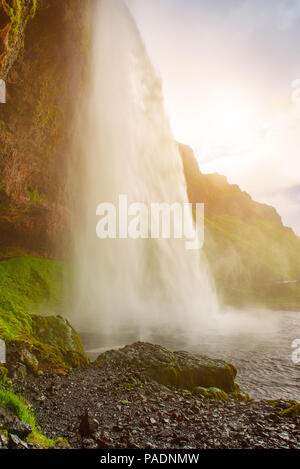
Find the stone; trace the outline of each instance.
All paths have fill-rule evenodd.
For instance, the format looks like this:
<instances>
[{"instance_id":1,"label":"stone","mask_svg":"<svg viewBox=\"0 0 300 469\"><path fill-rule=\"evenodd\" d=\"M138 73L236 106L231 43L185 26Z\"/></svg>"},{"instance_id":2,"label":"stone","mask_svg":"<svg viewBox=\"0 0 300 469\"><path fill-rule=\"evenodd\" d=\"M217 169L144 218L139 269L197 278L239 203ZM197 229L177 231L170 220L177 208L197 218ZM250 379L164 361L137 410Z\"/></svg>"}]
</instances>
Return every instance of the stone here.
<instances>
[{"instance_id":1,"label":"stone","mask_svg":"<svg viewBox=\"0 0 300 469\"><path fill-rule=\"evenodd\" d=\"M22 440L16 435L12 434L9 434L9 447L12 449L28 449L28 444Z\"/></svg>"},{"instance_id":2,"label":"stone","mask_svg":"<svg viewBox=\"0 0 300 469\"><path fill-rule=\"evenodd\" d=\"M30 372L37 375L39 370L39 362L38 360L33 353L29 352L26 348L23 352L23 361Z\"/></svg>"},{"instance_id":3,"label":"stone","mask_svg":"<svg viewBox=\"0 0 300 469\"><path fill-rule=\"evenodd\" d=\"M32 324L34 336L41 342L57 349L60 351L64 364L71 367L83 366L89 363L81 340L79 335L66 319L59 315L57 316L41 316L33 315L32 318L33 324Z\"/></svg>"},{"instance_id":4,"label":"stone","mask_svg":"<svg viewBox=\"0 0 300 469\"><path fill-rule=\"evenodd\" d=\"M82 416L79 428L79 433L80 431L81 436L86 437L90 436L98 430L99 426L99 422L91 416L88 410L86 410L85 414Z\"/></svg>"},{"instance_id":5,"label":"stone","mask_svg":"<svg viewBox=\"0 0 300 469\"><path fill-rule=\"evenodd\" d=\"M213 387L218 388L227 393L234 392L238 389L235 382L236 370L234 366L222 360L212 359L205 356L182 351L172 352L161 346L148 343L137 342L120 349L108 351L101 354L96 361L96 365L101 366L102 363L111 363L133 369L161 384L187 390L193 391L196 386L201 386L206 388Z\"/></svg>"},{"instance_id":6,"label":"stone","mask_svg":"<svg viewBox=\"0 0 300 469\"><path fill-rule=\"evenodd\" d=\"M23 422L16 418L15 418L11 425L10 425L8 429L10 433L16 435L22 439L26 438L31 432L32 434L32 429L31 425L28 424Z\"/></svg>"},{"instance_id":7,"label":"stone","mask_svg":"<svg viewBox=\"0 0 300 469\"><path fill-rule=\"evenodd\" d=\"M19 379L23 379L25 378L27 374L27 370L25 365L23 364L19 365L16 369L16 371L15 373L17 378Z\"/></svg>"},{"instance_id":8,"label":"stone","mask_svg":"<svg viewBox=\"0 0 300 469\"><path fill-rule=\"evenodd\" d=\"M199 396L203 396L210 399L219 400L225 400L229 398L229 395L224 391L218 388L214 387L205 388L205 387L198 386L194 388L193 393L194 395Z\"/></svg>"}]
</instances>

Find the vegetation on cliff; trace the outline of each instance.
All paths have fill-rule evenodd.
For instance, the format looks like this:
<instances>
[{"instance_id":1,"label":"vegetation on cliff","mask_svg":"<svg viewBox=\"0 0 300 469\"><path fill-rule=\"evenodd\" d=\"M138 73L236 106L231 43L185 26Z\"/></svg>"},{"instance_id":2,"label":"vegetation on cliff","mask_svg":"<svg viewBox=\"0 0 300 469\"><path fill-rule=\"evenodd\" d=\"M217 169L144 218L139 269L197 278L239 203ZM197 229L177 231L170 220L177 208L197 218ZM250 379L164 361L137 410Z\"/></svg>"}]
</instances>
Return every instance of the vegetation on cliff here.
<instances>
[{"instance_id":1,"label":"vegetation on cliff","mask_svg":"<svg viewBox=\"0 0 300 469\"><path fill-rule=\"evenodd\" d=\"M205 243L204 248L212 270L220 297L227 303L241 306L250 304L263 305L276 309L300 311L300 240L291 229L284 226L280 217L273 207L253 201L250 196L236 185L229 184L224 176L213 174L206 175L201 172L195 157L191 149L184 145L179 145L180 151L182 156L189 198L192 203L205 202Z\"/></svg>"},{"instance_id":2,"label":"vegetation on cliff","mask_svg":"<svg viewBox=\"0 0 300 469\"><path fill-rule=\"evenodd\" d=\"M28 252L46 255L52 255L59 246L60 253L64 253L69 245L68 228L67 192L68 166L71 156L71 149L74 131L74 117L83 93L88 61L89 21L89 0L68 0L8 1L4 2L7 8L0 10L0 28L6 28L10 17L10 25L21 22L22 26L18 44L24 41L24 47L17 47L13 40L9 40L11 55L5 50L5 59L0 66L0 77L5 78L7 85L7 103L0 106L0 249L20 247ZM16 28L12 25L9 34ZM9 13L9 19L5 11Z\"/></svg>"},{"instance_id":3,"label":"vegetation on cliff","mask_svg":"<svg viewBox=\"0 0 300 469\"><path fill-rule=\"evenodd\" d=\"M6 15L6 20L7 22L0 31L0 37L2 44L1 43L2 48L0 56L0 78L6 79L10 71L10 70L24 45L25 30L29 19L34 18L39 0L3 0L0 4L0 14L1 24L5 23L5 19L4 15Z\"/></svg>"},{"instance_id":4,"label":"vegetation on cliff","mask_svg":"<svg viewBox=\"0 0 300 469\"><path fill-rule=\"evenodd\" d=\"M80 338L67 320L55 314L62 312L64 307L63 280L67 268L62 262L25 256L0 262L0 339L7 342L7 359L8 365L19 363L20 367L10 371L22 374L27 371L36 374L40 371L54 370L64 370L88 363Z\"/></svg>"}]
</instances>

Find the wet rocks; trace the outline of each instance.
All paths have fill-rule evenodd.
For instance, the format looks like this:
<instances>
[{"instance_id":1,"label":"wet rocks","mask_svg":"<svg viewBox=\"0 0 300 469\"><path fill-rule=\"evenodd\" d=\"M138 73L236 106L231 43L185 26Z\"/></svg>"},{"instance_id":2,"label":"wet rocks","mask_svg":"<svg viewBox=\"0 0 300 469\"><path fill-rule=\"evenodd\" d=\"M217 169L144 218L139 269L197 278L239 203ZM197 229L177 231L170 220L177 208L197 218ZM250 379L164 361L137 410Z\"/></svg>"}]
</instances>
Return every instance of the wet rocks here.
<instances>
[{"instance_id":1,"label":"wet rocks","mask_svg":"<svg viewBox=\"0 0 300 469\"><path fill-rule=\"evenodd\" d=\"M22 440L17 435L13 434L9 434L9 438L8 447L11 449L28 449L28 444Z\"/></svg>"},{"instance_id":2,"label":"wet rocks","mask_svg":"<svg viewBox=\"0 0 300 469\"><path fill-rule=\"evenodd\" d=\"M18 419L15 418L12 423L8 427L8 432L18 436L19 438L26 439L27 436L31 433L32 433L32 429L31 425L28 424L23 422Z\"/></svg>"},{"instance_id":3,"label":"wet rocks","mask_svg":"<svg viewBox=\"0 0 300 469\"><path fill-rule=\"evenodd\" d=\"M146 374L147 366L141 366L141 361L135 360L142 355L136 353L136 347L128 346L128 366L123 348L120 363L115 353L109 352L95 364L74 370L64 376L55 376L46 373L41 377L31 376L16 383L17 390L32 403L37 420L44 433L52 437L62 437L68 440L72 448L108 449L113 448L159 448L163 449L190 448L295 448L300 449L300 416L294 415L281 416L281 411L291 409L291 403L286 401L272 402L247 399L241 400L232 397L234 393L228 393L228 398L222 399L227 391L220 389L206 389L198 393L159 383ZM37 395L45 396L45 400L35 400ZM147 345L145 349L155 351L156 347L152 348ZM205 396L206 392L211 392L213 396ZM149 363L149 357L147 352L147 360L142 364ZM167 359L161 364L164 368Z\"/></svg>"},{"instance_id":4,"label":"wet rocks","mask_svg":"<svg viewBox=\"0 0 300 469\"><path fill-rule=\"evenodd\" d=\"M216 387L226 392L232 392L237 391L238 387L235 383L236 371L234 366L222 360L211 359L205 356L193 354L184 351L172 352L161 346L148 343L138 342L118 350L114 350L103 353L97 358L96 363L99 366L104 363L113 363L125 366L141 372L145 375L159 383L168 386L172 386L193 391L196 386L209 387Z\"/></svg>"}]
</instances>

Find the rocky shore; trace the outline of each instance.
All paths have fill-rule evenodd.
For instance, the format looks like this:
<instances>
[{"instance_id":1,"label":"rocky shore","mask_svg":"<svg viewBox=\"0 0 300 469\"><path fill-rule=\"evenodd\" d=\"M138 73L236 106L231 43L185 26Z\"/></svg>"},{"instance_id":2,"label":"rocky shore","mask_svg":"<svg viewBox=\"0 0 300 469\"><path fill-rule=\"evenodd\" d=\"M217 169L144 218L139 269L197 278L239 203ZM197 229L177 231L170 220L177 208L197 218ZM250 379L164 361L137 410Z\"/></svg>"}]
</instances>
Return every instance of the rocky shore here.
<instances>
[{"instance_id":1,"label":"rocky shore","mask_svg":"<svg viewBox=\"0 0 300 469\"><path fill-rule=\"evenodd\" d=\"M214 360L184 352L171 352L160 346L138 342L120 350L105 352L93 363L67 372L47 373L16 378L13 383L14 391L26 399L35 415L37 424L45 436L57 443L53 447L63 447L94 449L120 448L165 449L179 448L183 449L228 448L300 448L300 406L294 401L255 401L239 390L234 380L236 373L235 367L220 360ZM39 447L39 444L26 444L25 433L31 430L18 421L19 431L15 420L8 425L7 415L0 411L1 447Z\"/></svg>"}]
</instances>

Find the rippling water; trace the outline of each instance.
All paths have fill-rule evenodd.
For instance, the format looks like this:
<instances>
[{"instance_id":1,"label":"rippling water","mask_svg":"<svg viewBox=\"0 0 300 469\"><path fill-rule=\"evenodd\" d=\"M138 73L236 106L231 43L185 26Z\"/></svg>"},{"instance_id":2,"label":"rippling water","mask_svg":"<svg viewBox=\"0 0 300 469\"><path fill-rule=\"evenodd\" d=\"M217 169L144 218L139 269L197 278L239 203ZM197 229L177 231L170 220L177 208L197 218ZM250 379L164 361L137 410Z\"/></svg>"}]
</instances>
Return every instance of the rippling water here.
<instances>
[{"instance_id":1,"label":"rippling water","mask_svg":"<svg viewBox=\"0 0 300 469\"><path fill-rule=\"evenodd\" d=\"M286 312L273 312L268 314L269 327L268 322L264 321L251 328L245 325L239 329L230 327L221 332L210 332L197 337L197 341L189 341L179 335L171 337L166 333L159 333L151 334L141 339L163 345L172 350L184 349L193 352L204 354L217 358L221 358L234 364L238 370L237 381L241 388L256 399L265 399L280 398L300 400L300 364L293 364L291 343L296 339L300 339L300 313ZM85 347L90 358L95 359L101 352L110 348L118 347L137 340L136 334L128 333L108 339L98 334L85 332L81 334Z\"/></svg>"}]
</instances>

